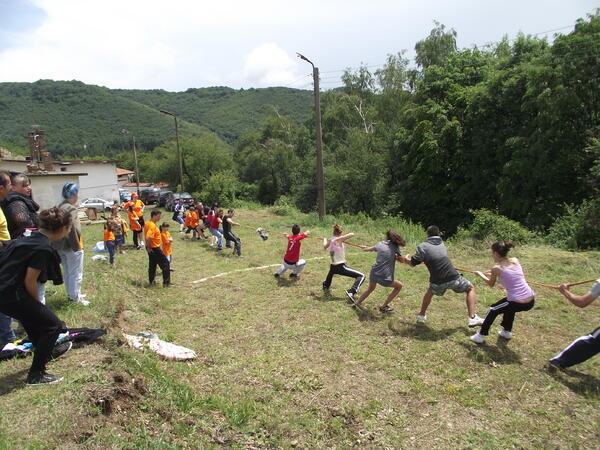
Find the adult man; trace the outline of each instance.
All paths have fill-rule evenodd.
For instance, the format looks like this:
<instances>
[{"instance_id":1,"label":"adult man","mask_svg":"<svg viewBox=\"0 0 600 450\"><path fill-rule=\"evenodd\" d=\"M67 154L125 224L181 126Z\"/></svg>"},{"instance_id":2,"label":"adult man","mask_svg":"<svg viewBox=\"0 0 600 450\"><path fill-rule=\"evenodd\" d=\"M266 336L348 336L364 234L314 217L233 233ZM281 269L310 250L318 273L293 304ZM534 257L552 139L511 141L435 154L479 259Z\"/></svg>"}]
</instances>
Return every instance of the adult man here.
<instances>
[{"instance_id":1,"label":"adult man","mask_svg":"<svg viewBox=\"0 0 600 450\"><path fill-rule=\"evenodd\" d=\"M146 248L149 258L149 265L148 272L150 286L155 284L156 269L157 265L161 268L163 279L163 287L172 287L173 285L170 281L170 264L163 252L161 248L162 243L160 230L157 225L161 217L161 212L158 210L153 210L149 221L144 226L144 233Z\"/></svg>"},{"instance_id":2,"label":"adult man","mask_svg":"<svg viewBox=\"0 0 600 450\"><path fill-rule=\"evenodd\" d=\"M14 341L16 337L11 326L12 319L4 314L0 313L0 350L7 343ZM4 200L11 190L12 186L9 172L4 171L0 171L0 201ZM1 208L0 209L0 253L5 243L10 240L10 236L6 219Z\"/></svg>"},{"instance_id":3,"label":"adult man","mask_svg":"<svg viewBox=\"0 0 600 450\"><path fill-rule=\"evenodd\" d=\"M423 297L421 309L417 317L417 323L424 323L426 319L426 311L434 295L443 296L446 290L450 289L458 293L466 293L466 301L468 313L468 327L480 326L484 320L475 313L475 304L476 296L474 287L470 282L457 272L449 258L438 227L432 224L427 230L428 239L417 247L415 254L410 258L402 256L398 258L403 262L412 267L424 262L430 274L429 286Z\"/></svg>"},{"instance_id":4,"label":"adult man","mask_svg":"<svg viewBox=\"0 0 600 450\"><path fill-rule=\"evenodd\" d=\"M38 228L38 218L37 213L39 206L31 197L31 183L29 178L23 174L17 174L12 177L12 190L2 202L2 207L7 220L8 228L11 238L15 239L22 236L28 230L30 231Z\"/></svg>"},{"instance_id":5,"label":"adult man","mask_svg":"<svg viewBox=\"0 0 600 450\"><path fill-rule=\"evenodd\" d=\"M573 341L569 346L556 356L548 361L551 367L562 369L578 364L585 361L600 352L600 326L587 335L580 337ZM587 294L581 296L571 293L568 286L564 284L559 287L560 292L574 305L581 308L585 308L600 296L600 279L598 279Z\"/></svg>"}]
</instances>

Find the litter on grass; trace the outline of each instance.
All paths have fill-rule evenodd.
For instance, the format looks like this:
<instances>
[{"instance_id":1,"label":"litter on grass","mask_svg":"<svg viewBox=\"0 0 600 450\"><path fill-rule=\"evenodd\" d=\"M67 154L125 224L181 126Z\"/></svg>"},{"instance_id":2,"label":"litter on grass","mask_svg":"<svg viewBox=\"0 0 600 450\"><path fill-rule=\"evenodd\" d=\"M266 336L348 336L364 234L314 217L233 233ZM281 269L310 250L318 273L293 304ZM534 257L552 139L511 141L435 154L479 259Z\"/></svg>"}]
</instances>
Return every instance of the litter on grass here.
<instances>
[{"instance_id":1,"label":"litter on grass","mask_svg":"<svg viewBox=\"0 0 600 450\"><path fill-rule=\"evenodd\" d=\"M196 353L192 350L185 347L181 346L161 340L154 334L143 332L135 336L133 335L123 334L129 346L136 349L142 350L146 348L156 353L160 356L166 359L178 361L184 361L196 358Z\"/></svg>"}]
</instances>

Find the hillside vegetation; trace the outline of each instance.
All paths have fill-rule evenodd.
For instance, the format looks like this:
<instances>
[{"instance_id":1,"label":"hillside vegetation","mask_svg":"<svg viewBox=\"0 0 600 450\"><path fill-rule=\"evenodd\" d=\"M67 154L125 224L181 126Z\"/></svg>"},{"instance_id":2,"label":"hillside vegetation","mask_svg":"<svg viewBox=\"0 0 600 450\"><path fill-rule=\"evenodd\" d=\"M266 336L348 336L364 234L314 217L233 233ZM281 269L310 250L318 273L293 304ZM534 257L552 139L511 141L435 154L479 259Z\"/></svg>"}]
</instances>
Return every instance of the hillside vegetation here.
<instances>
[{"instance_id":1,"label":"hillside vegetation","mask_svg":"<svg viewBox=\"0 0 600 450\"><path fill-rule=\"evenodd\" d=\"M235 228L242 240L244 259L233 257L228 249L218 254L204 242L191 242L174 231L174 289L150 288L147 284L147 254L132 249L116 258L116 268L91 260L91 248L102 236L102 224L83 226L86 253L83 290L92 304L87 308L70 305L61 286L47 304L70 326L106 327L110 331L101 344L73 350L49 365L49 371L66 377L60 384L37 389L23 386L30 358L0 362L0 448L291 448L597 448L600 416L600 358L596 357L564 373L547 372L543 364L575 338L596 328L600 305L594 303L584 311L573 307L554 290L537 288L535 309L517 314L512 341L496 340L497 322L485 346L477 346L467 339L473 331L467 328L464 296L450 293L433 301L424 325L414 323L428 277L426 267L396 266L396 277L406 285L393 305L396 312L385 315L376 310L389 290L379 287L365 302L364 312L351 308L344 293L351 280L336 276L329 294L320 288L328 269L328 256L318 239L303 240L301 256L309 261L299 280L271 276L283 256L285 241L279 234L297 222L314 236L330 236L330 223L320 225L314 214L282 215L282 209L238 209L236 220L252 227L262 226L270 230L270 240L262 241L253 229ZM572 253L543 246L525 246L514 249L529 279L552 284L588 279L600 273L599 252ZM396 219L377 220L346 216L330 219L357 233L355 243L374 245L390 225L407 237L407 254L425 237L422 228ZM190 363L167 361L150 352L127 348L122 333L134 334L142 331L154 332L163 339L194 349L199 357ZM448 243L454 264L471 269L488 269L492 264L486 242L476 249L461 241ZM476 285L479 315L504 294L465 274ZM347 247L349 266L368 274L375 255ZM573 289L585 293L589 285Z\"/></svg>"},{"instance_id":2,"label":"hillside vegetation","mask_svg":"<svg viewBox=\"0 0 600 450\"><path fill-rule=\"evenodd\" d=\"M0 145L23 148L27 146L27 134L34 122L46 130L49 149L56 155L85 157L102 156L113 156L130 148L129 138L135 134L141 152L149 150L174 139L173 118L159 113L159 109L166 109L179 115L180 132L183 136L200 137L213 133L229 144L245 131L257 128L271 110L275 109L299 121L307 118L310 110L311 92L282 88L254 89L237 91L226 88L192 89L182 93L159 91L134 91L114 90L73 81L40 80L34 83L0 83ZM124 129L129 130L129 136L120 132Z\"/></svg>"}]
</instances>

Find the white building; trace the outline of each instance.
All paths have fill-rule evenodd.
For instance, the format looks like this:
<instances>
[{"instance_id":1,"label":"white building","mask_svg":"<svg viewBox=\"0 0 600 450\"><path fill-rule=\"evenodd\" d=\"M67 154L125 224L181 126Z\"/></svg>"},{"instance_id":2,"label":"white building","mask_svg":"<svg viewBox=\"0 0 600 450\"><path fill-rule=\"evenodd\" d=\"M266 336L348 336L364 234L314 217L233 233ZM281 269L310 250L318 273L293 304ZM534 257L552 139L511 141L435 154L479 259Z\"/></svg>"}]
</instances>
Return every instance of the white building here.
<instances>
[{"instance_id":1,"label":"white building","mask_svg":"<svg viewBox=\"0 0 600 450\"><path fill-rule=\"evenodd\" d=\"M93 197L98 197L107 200L119 201L116 164L115 160L73 160L69 161L52 161L52 170L47 170L46 175L53 177L57 180L59 179L58 175L70 178L62 182L71 181L79 182L79 198L82 200ZM27 172L27 165L31 161L16 159L6 159L2 158L0 161L0 169L7 170L11 172ZM30 172L26 174L32 179L32 187L36 201L42 193L34 184L34 178ZM52 205L55 205L60 195L60 189L57 191L58 197L53 193L55 199ZM49 181L44 181L44 187L41 189L47 189ZM37 175L35 178L41 180L44 175ZM75 180L73 177L79 177Z\"/></svg>"}]
</instances>

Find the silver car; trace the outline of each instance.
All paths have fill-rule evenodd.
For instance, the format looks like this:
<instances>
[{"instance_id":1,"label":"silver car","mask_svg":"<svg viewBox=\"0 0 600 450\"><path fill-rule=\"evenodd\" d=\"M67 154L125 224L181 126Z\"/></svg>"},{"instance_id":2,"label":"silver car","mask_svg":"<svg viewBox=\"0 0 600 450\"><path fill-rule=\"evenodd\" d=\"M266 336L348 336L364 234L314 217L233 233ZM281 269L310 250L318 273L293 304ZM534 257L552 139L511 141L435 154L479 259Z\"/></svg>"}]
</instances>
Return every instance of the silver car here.
<instances>
[{"instance_id":1,"label":"silver car","mask_svg":"<svg viewBox=\"0 0 600 450\"><path fill-rule=\"evenodd\" d=\"M99 198L89 198L81 202L80 207L85 209L92 208L98 211L110 211L113 205L114 205L114 201L110 201Z\"/></svg>"}]
</instances>

